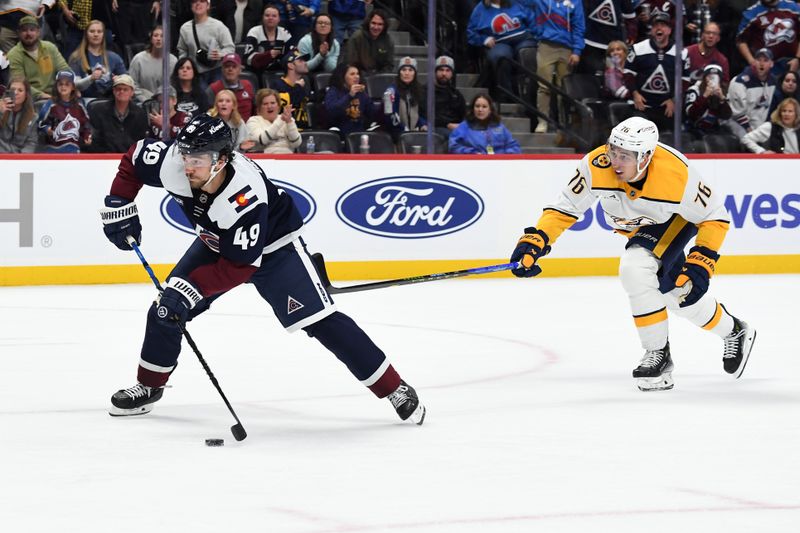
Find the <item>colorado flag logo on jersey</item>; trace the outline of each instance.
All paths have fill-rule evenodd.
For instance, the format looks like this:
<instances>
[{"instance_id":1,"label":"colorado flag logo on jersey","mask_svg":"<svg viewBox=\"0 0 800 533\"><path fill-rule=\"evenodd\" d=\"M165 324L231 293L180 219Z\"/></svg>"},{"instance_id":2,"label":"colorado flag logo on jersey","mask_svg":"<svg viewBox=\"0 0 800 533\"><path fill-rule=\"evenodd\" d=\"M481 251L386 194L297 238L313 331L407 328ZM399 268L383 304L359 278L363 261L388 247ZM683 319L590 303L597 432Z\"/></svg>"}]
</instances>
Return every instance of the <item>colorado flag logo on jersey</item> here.
<instances>
[{"instance_id":1,"label":"colorado flag logo on jersey","mask_svg":"<svg viewBox=\"0 0 800 533\"><path fill-rule=\"evenodd\" d=\"M250 204L258 200L258 198L252 190L249 184L244 187L228 198L228 201L235 206L236 213L240 213L246 209Z\"/></svg>"}]
</instances>

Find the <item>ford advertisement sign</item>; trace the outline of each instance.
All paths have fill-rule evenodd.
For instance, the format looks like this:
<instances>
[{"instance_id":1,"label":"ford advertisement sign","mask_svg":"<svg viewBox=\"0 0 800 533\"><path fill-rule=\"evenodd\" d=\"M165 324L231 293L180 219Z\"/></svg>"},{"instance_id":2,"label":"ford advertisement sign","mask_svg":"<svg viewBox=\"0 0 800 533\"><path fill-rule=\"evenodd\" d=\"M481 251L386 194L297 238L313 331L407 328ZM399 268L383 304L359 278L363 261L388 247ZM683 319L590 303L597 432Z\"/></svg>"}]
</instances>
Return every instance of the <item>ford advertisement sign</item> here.
<instances>
[{"instance_id":1,"label":"ford advertisement sign","mask_svg":"<svg viewBox=\"0 0 800 533\"><path fill-rule=\"evenodd\" d=\"M480 196L469 188L454 182L438 178L415 176L397 176L370 181L349 189L337 200L336 211L339 218L347 225L361 232L389 238L429 238L457 232L475 223L484 213L484 203Z\"/></svg>"},{"instance_id":2,"label":"ford advertisement sign","mask_svg":"<svg viewBox=\"0 0 800 533\"><path fill-rule=\"evenodd\" d=\"M308 223L312 219L316 212L316 203L312 197L304 190L288 183L277 180L271 180L277 187L290 195L300 213L304 223ZM171 196L167 195L162 201L160 207L160 211L162 216L169 225L183 232L195 235L194 228L186 217L181 208Z\"/></svg>"}]
</instances>

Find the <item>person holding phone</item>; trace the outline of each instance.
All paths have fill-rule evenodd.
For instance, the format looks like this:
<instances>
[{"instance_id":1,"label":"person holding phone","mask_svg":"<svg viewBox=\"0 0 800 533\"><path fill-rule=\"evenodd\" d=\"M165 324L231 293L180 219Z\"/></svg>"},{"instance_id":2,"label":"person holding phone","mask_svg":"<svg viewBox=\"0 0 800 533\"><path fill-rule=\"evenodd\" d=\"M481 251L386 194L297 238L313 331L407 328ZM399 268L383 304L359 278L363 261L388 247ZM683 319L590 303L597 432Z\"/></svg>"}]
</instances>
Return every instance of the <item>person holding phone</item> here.
<instances>
[{"instance_id":1,"label":"person holding phone","mask_svg":"<svg viewBox=\"0 0 800 533\"><path fill-rule=\"evenodd\" d=\"M710 64L703 69L703 77L687 90L684 108L688 129L696 141L701 142L705 135L723 132L722 123L732 117L732 111L726 96L728 87L723 78L723 70L720 65Z\"/></svg>"}]
</instances>

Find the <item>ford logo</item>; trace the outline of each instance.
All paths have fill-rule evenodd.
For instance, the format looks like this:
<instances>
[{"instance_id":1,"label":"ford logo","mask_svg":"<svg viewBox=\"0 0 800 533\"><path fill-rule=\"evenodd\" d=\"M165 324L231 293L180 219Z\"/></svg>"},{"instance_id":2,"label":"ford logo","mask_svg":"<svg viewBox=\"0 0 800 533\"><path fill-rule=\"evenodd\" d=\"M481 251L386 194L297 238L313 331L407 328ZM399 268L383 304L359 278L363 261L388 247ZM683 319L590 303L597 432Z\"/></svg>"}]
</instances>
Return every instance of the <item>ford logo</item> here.
<instances>
[{"instance_id":1,"label":"ford logo","mask_svg":"<svg viewBox=\"0 0 800 533\"><path fill-rule=\"evenodd\" d=\"M291 197L300 213L304 223L308 223L312 219L316 212L316 204L313 198L304 190L296 186L277 180L270 180L280 189L281 189ZM165 221L171 226L183 232L195 235L194 228L185 215L181 208L172 196L168 195L162 201L160 207L160 212Z\"/></svg>"},{"instance_id":2,"label":"ford logo","mask_svg":"<svg viewBox=\"0 0 800 533\"><path fill-rule=\"evenodd\" d=\"M394 238L425 238L439 236L459 231L471 225L482 216L484 208L483 200L473 190L454 182L438 178L414 176L400 176L374 180L349 189L337 200L336 211L339 218L347 225L359 231L380 236Z\"/></svg>"}]
</instances>

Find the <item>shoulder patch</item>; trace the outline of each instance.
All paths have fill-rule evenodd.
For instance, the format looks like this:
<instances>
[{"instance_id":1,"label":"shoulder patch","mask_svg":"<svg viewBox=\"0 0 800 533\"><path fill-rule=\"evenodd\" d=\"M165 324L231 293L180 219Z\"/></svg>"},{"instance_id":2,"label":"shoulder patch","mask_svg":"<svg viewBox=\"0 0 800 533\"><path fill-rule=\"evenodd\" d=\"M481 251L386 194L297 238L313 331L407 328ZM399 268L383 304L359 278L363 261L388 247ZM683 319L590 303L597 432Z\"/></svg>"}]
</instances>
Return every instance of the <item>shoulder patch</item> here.
<instances>
[{"instance_id":1,"label":"shoulder patch","mask_svg":"<svg viewBox=\"0 0 800 533\"><path fill-rule=\"evenodd\" d=\"M594 158L591 162L592 165L599 168L607 168L611 166L611 163L609 158L604 152Z\"/></svg>"}]
</instances>

